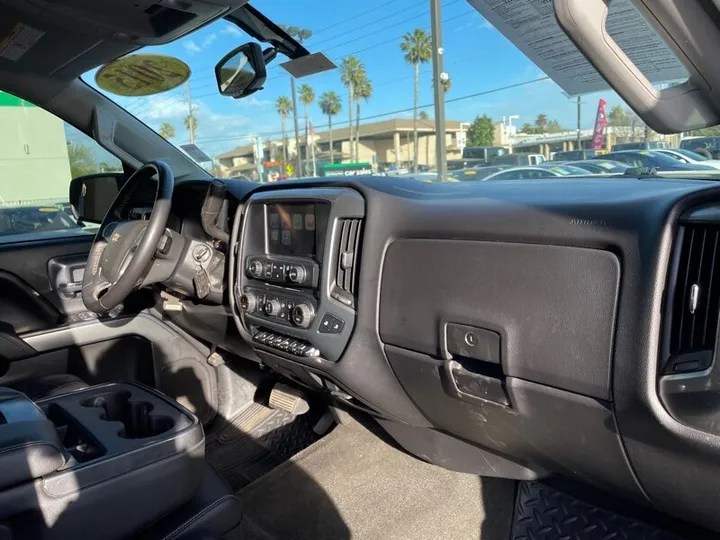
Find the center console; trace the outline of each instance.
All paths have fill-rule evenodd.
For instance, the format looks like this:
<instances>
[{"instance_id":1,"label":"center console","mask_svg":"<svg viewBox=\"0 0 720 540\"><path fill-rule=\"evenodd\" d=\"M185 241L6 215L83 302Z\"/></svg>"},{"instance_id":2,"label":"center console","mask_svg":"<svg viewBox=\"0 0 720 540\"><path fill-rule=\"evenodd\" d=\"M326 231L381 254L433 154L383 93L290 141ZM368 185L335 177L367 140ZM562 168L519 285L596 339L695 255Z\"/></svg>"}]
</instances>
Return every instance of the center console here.
<instances>
[{"instance_id":1,"label":"center console","mask_svg":"<svg viewBox=\"0 0 720 540\"><path fill-rule=\"evenodd\" d=\"M244 208L239 209L233 232L234 250L231 294L239 330L258 347L297 361L315 363L338 361L348 342L355 322L356 286L360 261L360 246L364 213L364 200L355 190L340 188L296 189L255 193Z\"/></svg>"},{"instance_id":2,"label":"center console","mask_svg":"<svg viewBox=\"0 0 720 540\"><path fill-rule=\"evenodd\" d=\"M152 389L133 383L115 383L94 387L34 403L23 394L9 389L0 389L0 488L0 525L8 526L18 538L62 539L67 538L123 538L160 518L189 500L200 484L204 473L204 433L197 418L170 399Z\"/></svg>"}]
</instances>

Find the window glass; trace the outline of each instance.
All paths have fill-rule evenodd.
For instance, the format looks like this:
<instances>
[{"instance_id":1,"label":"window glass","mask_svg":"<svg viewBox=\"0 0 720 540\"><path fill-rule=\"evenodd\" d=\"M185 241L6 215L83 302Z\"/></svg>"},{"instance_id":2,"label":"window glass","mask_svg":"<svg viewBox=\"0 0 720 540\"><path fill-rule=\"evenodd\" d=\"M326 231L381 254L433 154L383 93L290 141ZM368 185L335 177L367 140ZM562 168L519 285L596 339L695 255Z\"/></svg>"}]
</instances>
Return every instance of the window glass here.
<instances>
[{"instance_id":1,"label":"window glass","mask_svg":"<svg viewBox=\"0 0 720 540\"><path fill-rule=\"evenodd\" d=\"M72 178L101 172L122 171L122 166L119 160L102 148L92 139L55 116L27 101L5 92L0 92L0 198L0 243L23 241L80 234L89 234L94 229L76 221L69 200L69 184Z\"/></svg>"}]
</instances>

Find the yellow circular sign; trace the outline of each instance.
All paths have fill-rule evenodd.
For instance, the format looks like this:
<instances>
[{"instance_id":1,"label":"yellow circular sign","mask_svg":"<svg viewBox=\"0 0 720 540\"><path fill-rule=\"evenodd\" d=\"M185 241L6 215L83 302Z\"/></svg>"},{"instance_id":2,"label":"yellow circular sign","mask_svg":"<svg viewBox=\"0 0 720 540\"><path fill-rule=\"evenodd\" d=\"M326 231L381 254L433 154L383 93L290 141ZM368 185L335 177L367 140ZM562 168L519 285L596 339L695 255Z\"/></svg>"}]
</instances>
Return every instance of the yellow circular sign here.
<instances>
[{"instance_id":1,"label":"yellow circular sign","mask_svg":"<svg viewBox=\"0 0 720 540\"><path fill-rule=\"evenodd\" d=\"M95 80L99 88L114 94L122 96L145 96L160 93L174 88L186 82L190 76L191 71L188 65L176 58L164 55L150 54L135 54L115 60L105 65L96 73Z\"/></svg>"}]
</instances>

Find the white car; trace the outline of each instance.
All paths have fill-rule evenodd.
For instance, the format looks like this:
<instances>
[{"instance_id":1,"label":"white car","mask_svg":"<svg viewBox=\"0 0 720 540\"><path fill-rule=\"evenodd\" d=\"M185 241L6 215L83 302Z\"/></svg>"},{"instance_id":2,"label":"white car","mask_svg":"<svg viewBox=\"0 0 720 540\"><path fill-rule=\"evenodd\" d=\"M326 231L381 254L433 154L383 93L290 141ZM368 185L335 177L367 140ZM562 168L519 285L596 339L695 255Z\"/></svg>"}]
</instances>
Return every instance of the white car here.
<instances>
[{"instance_id":1,"label":"white car","mask_svg":"<svg viewBox=\"0 0 720 540\"><path fill-rule=\"evenodd\" d=\"M700 163L720 170L720 160L710 159L698 153L683 149L673 148L675 149L657 149L653 152L661 153L686 164L695 164Z\"/></svg>"}]
</instances>

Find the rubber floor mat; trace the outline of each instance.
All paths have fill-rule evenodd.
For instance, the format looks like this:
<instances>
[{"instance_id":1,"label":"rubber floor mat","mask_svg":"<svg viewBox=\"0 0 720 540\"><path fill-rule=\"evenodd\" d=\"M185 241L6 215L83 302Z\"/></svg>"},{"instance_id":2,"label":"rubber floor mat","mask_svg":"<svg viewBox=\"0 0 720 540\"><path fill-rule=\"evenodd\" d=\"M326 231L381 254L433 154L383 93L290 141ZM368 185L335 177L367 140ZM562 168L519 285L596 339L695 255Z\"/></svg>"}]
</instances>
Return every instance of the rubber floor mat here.
<instances>
[{"instance_id":1,"label":"rubber floor mat","mask_svg":"<svg viewBox=\"0 0 720 540\"><path fill-rule=\"evenodd\" d=\"M318 418L312 410L304 415L294 416L283 411L271 409L257 403L251 403L217 431L208 433L206 444L206 460L230 485L233 490L238 490L271 470L320 438L312 430Z\"/></svg>"},{"instance_id":2,"label":"rubber floor mat","mask_svg":"<svg viewBox=\"0 0 720 540\"><path fill-rule=\"evenodd\" d=\"M518 487L511 536L511 540L679 540L678 536L646 524L584 502L570 495L558 491L539 482L520 482Z\"/></svg>"}]
</instances>

